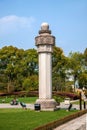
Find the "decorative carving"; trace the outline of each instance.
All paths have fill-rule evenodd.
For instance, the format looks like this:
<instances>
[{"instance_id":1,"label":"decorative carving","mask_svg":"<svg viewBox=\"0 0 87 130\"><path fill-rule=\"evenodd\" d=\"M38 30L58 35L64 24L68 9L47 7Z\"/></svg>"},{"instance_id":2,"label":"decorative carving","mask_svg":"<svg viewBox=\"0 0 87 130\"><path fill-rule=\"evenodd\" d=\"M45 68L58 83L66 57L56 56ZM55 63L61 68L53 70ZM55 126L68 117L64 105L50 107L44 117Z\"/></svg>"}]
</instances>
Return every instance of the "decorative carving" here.
<instances>
[{"instance_id":1,"label":"decorative carving","mask_svg":"<svg viewBox=\"0 0 87 130\"><path fill-rule=\"evenodd\" d=\"M43 44L47 44L54 45L55 43L55 37L53 36L38 36L35 38L36 44L35 42L36 46Z\"/></svg>"}]
</instances>

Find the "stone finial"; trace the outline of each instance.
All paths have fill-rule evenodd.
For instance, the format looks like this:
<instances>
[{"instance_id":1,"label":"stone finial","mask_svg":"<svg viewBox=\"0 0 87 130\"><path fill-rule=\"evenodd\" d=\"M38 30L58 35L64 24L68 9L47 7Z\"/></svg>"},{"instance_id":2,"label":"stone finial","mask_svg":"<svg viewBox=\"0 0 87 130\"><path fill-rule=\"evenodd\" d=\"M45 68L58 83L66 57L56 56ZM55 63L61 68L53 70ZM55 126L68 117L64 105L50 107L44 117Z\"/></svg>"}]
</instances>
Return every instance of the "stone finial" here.
<instances>
[{"instance_id":1,"label":"stone finial","mask_svg":"<svg viewBox=\"0 0 87 130\"><path fill-rule=\"evenodd\" d=\"M41 25L41 30L39 30L39 34L44 35L46 32L46 35L51 34L51 30L49 30L49 24L45 22L44 21Z\"/></svg>"},{"instance_id":2,"label":"stone finial","mask_svg":"<svg viewBox=\"0 0 87 130\"><path fill-rule=\"evenodd\" d=\"M36 38L35 36L35 43L37 47L38 45L39 49L37 50L41 50L40 47L41 49L43 45L45 47L46 46L50 46L51 49L53 45L54 47L55 43L55 37L51 35L51 30L49 30L49 24L45 22L41 24L41 29L39 30L39 34ZM48 50L44 49L42 50L46 52ZM50 50L50 52L51 52L51 51Z\"/></svg>"},{"instance_id":3,"label":"stone finial","mask_svg":"<svg viewBox=\"0 0 87 130\"><path fill-rule=\"evenodd\" d=\"M41 24L41 30L49 30L49 24L45 22Z\"/></svg>"}]
</instances>

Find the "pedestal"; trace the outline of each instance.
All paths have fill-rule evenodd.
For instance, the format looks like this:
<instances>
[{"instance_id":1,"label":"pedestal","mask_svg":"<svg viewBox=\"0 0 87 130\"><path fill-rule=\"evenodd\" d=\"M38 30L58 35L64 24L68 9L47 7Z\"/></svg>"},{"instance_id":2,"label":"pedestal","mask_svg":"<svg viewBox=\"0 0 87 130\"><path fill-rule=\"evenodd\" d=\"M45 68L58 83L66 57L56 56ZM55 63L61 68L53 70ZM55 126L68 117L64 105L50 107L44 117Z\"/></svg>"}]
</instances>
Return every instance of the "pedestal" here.
<instances>
[{"instance_id":1,"label":"pedestal","mask_svg":"<svg viewBox=\"0 0 87 130\"><path fill-rule=\"evenodd\" d=\"M57 103L56 102L54 99L38 99L37 98L36 103L41 105L41 110L44 111L52 111L56 110Z\"/></svg>"}]
</instances>

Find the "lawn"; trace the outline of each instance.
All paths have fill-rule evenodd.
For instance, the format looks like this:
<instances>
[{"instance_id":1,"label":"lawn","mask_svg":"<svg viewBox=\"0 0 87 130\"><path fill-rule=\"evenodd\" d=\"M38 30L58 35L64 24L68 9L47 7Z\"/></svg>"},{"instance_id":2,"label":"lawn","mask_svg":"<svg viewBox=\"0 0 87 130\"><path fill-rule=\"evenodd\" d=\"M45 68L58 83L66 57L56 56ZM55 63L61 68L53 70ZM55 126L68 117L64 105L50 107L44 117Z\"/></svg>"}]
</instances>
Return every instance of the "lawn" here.
<instances>
[{"instance_id":1,"label":"lawn","mask_svg":"<svg viewBox=\"0 0 87 130\"><path fill-rule=\"evenodd\" d=\"M17 98L19 102L30 103L34 103L36 101L37 97L17 97ZM14 97L0 97L0 102L1 104L3 100L4 102L5 103L10 103L12 99L13 101Z\"/></svg>"},{"instance_id":2,"label":"lawn","mask_svg":"<svg viewBox=\"0 0 87 130\"><path fill-rule=\"evenodd\" d=\"M79 99L78 101L72 102L72 104L74 104L79 105L80 103ZM84 101L82 99L82 104L84 104ZM87 102L86 103L87 105Z\"/></svg>"},{"instance_id":3,"label":"lawn","mask_svg":"<svg viewBox=\"0 0 87 130\"><path fill-rule=\"evenodd\" d=\"M69 115L74 113L78 111L73 110L69 112L65 111L67 110L62 110L47 112L40 112L34 111L27 109L28 110L20 109L0 109L0 130L34 130L34 128L35 128L42 125L52 121L57 120Z\"/></svg>"}]
</instances>

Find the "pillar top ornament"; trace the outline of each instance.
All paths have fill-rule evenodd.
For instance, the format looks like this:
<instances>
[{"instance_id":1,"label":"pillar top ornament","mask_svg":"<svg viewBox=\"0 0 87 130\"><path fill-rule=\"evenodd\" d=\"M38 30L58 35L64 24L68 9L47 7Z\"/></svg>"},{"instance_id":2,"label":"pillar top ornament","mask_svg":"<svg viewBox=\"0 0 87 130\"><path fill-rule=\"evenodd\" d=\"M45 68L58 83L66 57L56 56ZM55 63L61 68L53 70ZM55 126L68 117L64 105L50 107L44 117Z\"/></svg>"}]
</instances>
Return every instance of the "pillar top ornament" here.
<instances>
[{"instance_id":1,"label":"pillar top ornament","mask_svg":"<svg viewBox=\"0 0 87 130\"><path fill-rule=\"evenodd\" d=\"M41 30L49 30L49 24L45 22L44 21L41 25Z\"/></svg>"},{"instance_id":2,"label":"pillar top ornament","mask_svg":"<svg viewBox=\"0 0 87 130\"><path fill-rule=\"evenodd\" d=\"M46 35L51 34L51 30L49 30L49 24L45 22L44 21L41 25L41 30L39 30L39 34L42 35Z\"/></svg>"},{"instance_id":3,"label":"pillar top ornament","mask_svg":"<svg viewBox=\"0 0 87 130\"><path fill-rule=\"evenodd\" d=\"M49 24L45 22L44 21L41 25L41 29L39 30L39 34L36 38L35 36L35 45L39 47L40 46L45 46L43 45L47 46L51 46L55 45L55 37L51 35L51 30L49 30Z\"/></svg>"}]
</instances>

